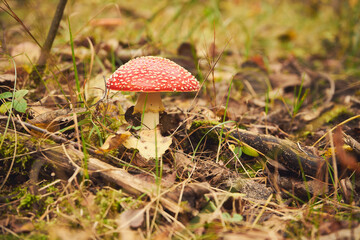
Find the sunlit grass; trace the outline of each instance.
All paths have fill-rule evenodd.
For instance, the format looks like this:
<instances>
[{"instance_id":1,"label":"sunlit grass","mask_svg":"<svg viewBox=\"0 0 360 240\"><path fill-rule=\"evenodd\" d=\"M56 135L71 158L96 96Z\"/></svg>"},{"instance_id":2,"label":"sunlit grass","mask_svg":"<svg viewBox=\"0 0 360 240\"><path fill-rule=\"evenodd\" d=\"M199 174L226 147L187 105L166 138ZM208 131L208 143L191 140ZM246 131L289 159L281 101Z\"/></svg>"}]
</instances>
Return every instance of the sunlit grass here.
<instances>
[{"instance_id":1,"label":"sunlit grass","mask_svg":"<svg viewBox=\"0 0 360 240\"><path fill-rule=\"evenodd\" d=\"M92 36L97 41L106 41L110 39L115 39L127 43L134 43L142 38L151 40L151 44L173 51L184 41L188 41L196 43L199 50L204 51L203 47L211 42L215 31L218 46L223 46L230 40L229 48L240 53L246 57L258 53L264 54L273 57L280 56L292 52L300 56L306 56L307 54L323 52L322 40L326 39L333 41L336 35L338 28L337 24L338 20L331 5L327 3L323 4L317 14L311 15L309 8L305 3L289 1L221 1L217 0L205 1L194 0L182 1L142 1L127 1L125 5L111 1L97 1L75 2L67 4L65 13L70 19L74 36ZM51 20L50 18L43 18L42 11L47 11L45 6L35 13L31 15L22 12L21 7L17 6L22 16L29 18L29 24L34 26L35 36L45 39L44 32L37 29L39 22L48 26ZM90 21L97 18L120 18L123 22L118 26L107 28L91 26ZM56 38L54 46L69 41L68 32L63 21L60 32L62 36ZM288 33L293 34L290 44L286 48L278 39L279 35ZM30 1L28 4L35 4Z\"/></svg>"}]
</instances>

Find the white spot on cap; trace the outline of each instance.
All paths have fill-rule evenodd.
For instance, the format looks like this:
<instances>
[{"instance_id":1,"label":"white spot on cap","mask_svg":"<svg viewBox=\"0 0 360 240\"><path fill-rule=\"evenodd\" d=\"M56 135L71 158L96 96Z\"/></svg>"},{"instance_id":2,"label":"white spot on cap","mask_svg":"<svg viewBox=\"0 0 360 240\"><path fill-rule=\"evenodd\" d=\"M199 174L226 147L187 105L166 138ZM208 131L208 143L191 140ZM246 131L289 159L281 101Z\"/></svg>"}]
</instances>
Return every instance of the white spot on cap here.
<instances>
[{"instance_id":1,"label":"white spot on cap","mask_svg":"<svg viewBox=\"0 0 360 240\"><path fill-rule=\"evenodd\" d=\"M148 56L146 57L141 57L134 59L119 67L107 81L107 85L109 89L123 91L150 91L148 92L157 91L177 91L180 87L181 91L195 91L199 89L199 83L187 70L170 60L164 58Z\"/></svg>"}]
</instances>

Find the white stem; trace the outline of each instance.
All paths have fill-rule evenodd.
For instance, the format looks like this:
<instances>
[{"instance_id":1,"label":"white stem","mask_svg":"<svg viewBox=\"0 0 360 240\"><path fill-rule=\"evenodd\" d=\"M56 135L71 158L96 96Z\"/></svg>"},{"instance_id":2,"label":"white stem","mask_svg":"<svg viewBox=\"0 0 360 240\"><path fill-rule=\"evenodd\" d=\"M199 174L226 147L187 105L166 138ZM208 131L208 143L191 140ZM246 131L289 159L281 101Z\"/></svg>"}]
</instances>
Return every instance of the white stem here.
<instances>
[{"instance_id":1,"label":"white stem","mask_svg":"<svg viewBox=\"0 0 360 240\"><path fill-rule=\"evenodd\" d=\"M159 92L156 92L152 93L140 93L136 104L134 108L134 113L138 113L137 112L142 114L142 124L146 127L150 129L154 129L159 123L159 113L160 111L164 111L164 107L161 100L161 96ZM145 103L147 105L144 107Z\"/></svg>"},{"instance_id":2,"label":"white stem","mask_svg":"<svg viewBox=\"0 0 360 240\"><path fill-rule=\"evenodd\" d=\"M159 112L155 112L149 111L148 112L144 112L142 119L142 124L146 127L150 129L155 129L156 127L159 123Z\"/></svg>"}]
</instances>

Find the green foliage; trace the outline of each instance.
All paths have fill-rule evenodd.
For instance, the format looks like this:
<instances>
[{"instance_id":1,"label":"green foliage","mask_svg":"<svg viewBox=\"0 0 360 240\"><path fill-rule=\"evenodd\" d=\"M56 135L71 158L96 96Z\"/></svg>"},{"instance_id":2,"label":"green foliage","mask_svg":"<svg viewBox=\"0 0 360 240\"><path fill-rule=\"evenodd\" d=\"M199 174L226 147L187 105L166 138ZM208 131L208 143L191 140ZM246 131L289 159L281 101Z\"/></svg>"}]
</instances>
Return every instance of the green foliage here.
<instances>
[{"instance_id":1,"label":"green foliage","mask_svg":"<svg viewBox=\"0 0 360 240\"><path fill-rule=\"evenodd\" d=\"M3 161L3 163L5 163L12 160L9 160L13 157L16 147L16 153L21 156L19 156L15 158L15 163L16 163L12 169L12 173L20 174L24 175L28 175L28 173L26 170L29 164L28 164L31 159L32 159L31 155L27 155L26 153L28 153L29 149L24 145L18 143L15 143L15 138L11 137L9 136L11 135L6 135L0 134L0 138L5 139L3 140L7 143L6 147L1 147L0 150L0 159L8 159ZM1 170L5 165L3 164L0 168Z\"/></svg>"},{"instance_id":2,"label":"green foliage","mask_svg":"<svg viewBox=\"0 0 360 240\"><path fill-rule=\"evenodd\" d=\"M4 114L12 108L13 108L17 111L23 113L26 111L27 107L27 103L24 97L28 92L28 90L18 90L13 93L9 92L5 92L1 94L0 95L0 99L3 99L0 101L3 101L7 99L11 99L11 101L7 101L3 103L0 107L0 113Z\"/></svg>"},{"instance_id":3,"label":"green foliage","mask_svg":"<svg viewBox=\"0 0 360 240\"><path fill-rule=\"evenodd\" d=\"M243 216L239 214L235 213L231 215L229 213L225 212L223 214L222 212L222 217L225 222L232 223L238 223L242 221L243 221Z\"/></svg>"},{"instance_id":4,"label":"green foliage","mask_svg":"<svg viewBox=\"0 0 360 240\"><path fill-rule=\"evenodd\" d=\"M40 198L38 195L33 195L29 193L25 193L24 197L20 199L20 203L18 207L20 209L31 209L31 208L33 204L38 202Z\"/></svg>"},{"instance_id":5,"label":"green foliage","mask_svg":"<svg viewBox=\"0 0 360 240\"><path fill-rule=\"evenodd\" d=\"M241 157L243 152L241 147L239 146L234 146L233 153L234 151L234 155L235 153L237 157L240 158Z\"/></svg>"},{"instance_id":6,"label":"green foliage","mask_svg":"<svg viewBox=\"0 0 360 240\"><path fill-rule=\"evenodd\" d=\"M110 226L112 228L117 228L116 217L126 209L139 207L142 201L128 196L121 191L109 188L99 189L95 192L89 192L84 188L80 190L74 190L72 194L58 202L57 206L60 216L70 216L69 219L73 218L78 220L76 222L70 221L64 221L64 219L56 219L54 224L60 224L69 226L71 228L80 228L83 226L88 226L92 225L96 226L96 233L103 233L108 231ZM76 223L81 222L81 225ZM95 221L97 225L94 225Z\"/></svg>"},{"instance_id":7,"label":"green foliage","mask_svg":"<svg viewBox=\"0 0 360 240\"><path fill-rule=\"evenodd\" d=\"M242 151L243 153L249 156L256 157L260 156L259 155L259 153L253 148L247 145L243 145L242 147L241 145Z\"/></svg>"},{"instance_id":8,"label":"green foliage","mask_svg":"<svg viewBox=\"0 0 360 240\"><path fill-rule=\"evenodd\" d=\"M264 166L262 162L260 161L256 161L256 162L250 165L248 164L244 165L244 169L243 167L239 167L238 170L239 173L248 173L250 177L251 178L256 177L259 171L263 170L264 168Z\"/></svg>"},{"instance_id":9,"label":"green foliage","mask_svg":"<svg viewBox=\"0 0 360 240\"><path fill-rule=\"evenodd\" d=\"M18 240L19 238L19 237L12 235L8 234L6 235L0 235L0 240Z\"/></svg>"},{"instance_id":10,"label":"green foliage","mask_svg":"<svg viewBox=\"0 0 360 240\"><path fill-rule=\"evenodd\" d=\"M219 139L217 134L216 131L211 131L214 130L216 127L222 125L218 122L214 121L206 121L196 120L194 121L193 121L191 126L190 131L194 131L194 130L198 131L195 133L200 135L198 136L207 136L207 141L209 141L212 143L217 143ZM210 130L207 128L205 127L208 126L216 126Z\"/></svg>"},{"instance_id":11,"label":"green foliage","mask_svg":"<svg viewBox=\"0 0 360 240\"><path fill-rule=\"evenodd\" d=\"M258 157L259 155L259 153L253 148L247 145L243 145L240 141L238 146L232 145L230 145L231 149L234 153L239 158L241 157L243 153L249 156L254 157Z\"/></svg>"},{"instance_id":12,"label":"green foliage","mask_svg":"<svg viewBox=\"0 0 360 240\"><path fill-rule=\"evenodd\" d=\"M292 117L295 117L296 115L300 109L308 93L309 89L306 89L305 92L302 92L303 90L304 75L303 75L299 90L298 90L296 99L294 100L293 104ZM294 92L294 96L296 96L296 92L297 90L295 87Z\"/></svg>"}]
</instances>

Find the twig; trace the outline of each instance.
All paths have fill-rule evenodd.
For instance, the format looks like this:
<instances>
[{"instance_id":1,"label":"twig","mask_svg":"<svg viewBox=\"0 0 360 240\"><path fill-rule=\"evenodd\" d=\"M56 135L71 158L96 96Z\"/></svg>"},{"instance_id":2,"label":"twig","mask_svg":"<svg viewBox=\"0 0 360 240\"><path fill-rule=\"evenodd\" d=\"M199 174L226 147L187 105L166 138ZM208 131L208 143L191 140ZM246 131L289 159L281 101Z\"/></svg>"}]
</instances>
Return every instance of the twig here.
<instances>
[{"instance_id":1,"label":"twig","mask_svg":"<svg viewBox=\"0 0 360 240\"><path fill-rule=\"evenodd\" d=\"M344 142L357 152L359 155L360 153L360 143L350 136L344 133L343 134Z\"/></svg>"},{"instance_id":2,"label":"twig","mask_svg":"<svg viewBox=\"0 0 360 240\"><path fill-rule=\"evenodd\" d=\"M59 27L60 22L62 18L63 14L67 1L68 0L59 0L59 2L57 6L56 11L54 16L46 39L42 49L41 50L41 54L37 63L39 65L45 65L46 62L48 57L54 40Z\"/></svg>"},{"instance_id":3,"label":"twig","mask_svg":"<svg viewBox=\"0 0 360 240\"><path fill-rule=\"evenodd\" d=\"M324 138L331 132L333 132L336 128L345 124L349 122L358 118L360 118L360 115L357 115L352 117L348 119L347 119L344 121L338 124L328 131L321 137L312 145L314 147L315 146Z\"/></svg>"},{"instance_id":4,"label":"twig","mask_svg":"<svg viewBox=\"0 0 360 240\"><path fill-rule=\"evenodd\" d=\"M17 234L11 230L7 228L4 226L0 225L0 229L1 227L4 231L8 232L14 236L20 239L22 238Z\"/></svg>"}]
</instances>

